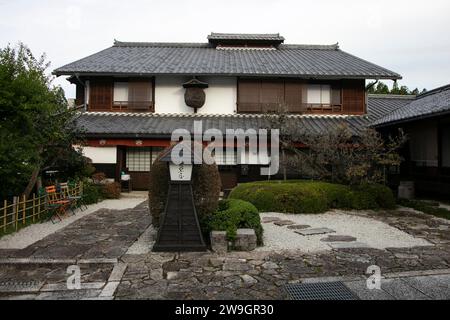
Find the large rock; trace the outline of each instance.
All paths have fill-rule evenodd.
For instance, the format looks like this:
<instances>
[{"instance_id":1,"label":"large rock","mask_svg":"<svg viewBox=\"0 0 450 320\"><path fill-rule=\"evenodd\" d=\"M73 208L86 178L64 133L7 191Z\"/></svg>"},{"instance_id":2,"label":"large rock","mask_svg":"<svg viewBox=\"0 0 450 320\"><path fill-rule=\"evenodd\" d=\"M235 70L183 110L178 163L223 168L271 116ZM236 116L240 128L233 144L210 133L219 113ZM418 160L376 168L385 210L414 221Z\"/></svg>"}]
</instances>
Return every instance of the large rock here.
<instances>
[{"instance_id":1,"label":"large rock","mask_svg":"<svg viewBox=\"0 0 450 320\"><path fill-rule=\"evenodd\" d=\"M239 251L250 251L254 250L257 246L257 238L254 230L252 229L238 229L236 235L236 239L234 245L235 249Z\"/></svg>"},{"instance_id":2,"label":"large rock","mask_svg":"<svg viewBox=\"0 0 450 320\"><path fill-rule=\"evenodd\" d=\"M211 246L213 251L219 253L226 253L228 250L228 243L226 231L212 231L210 236L211 242Z\"/></svg>"}]
</instances>

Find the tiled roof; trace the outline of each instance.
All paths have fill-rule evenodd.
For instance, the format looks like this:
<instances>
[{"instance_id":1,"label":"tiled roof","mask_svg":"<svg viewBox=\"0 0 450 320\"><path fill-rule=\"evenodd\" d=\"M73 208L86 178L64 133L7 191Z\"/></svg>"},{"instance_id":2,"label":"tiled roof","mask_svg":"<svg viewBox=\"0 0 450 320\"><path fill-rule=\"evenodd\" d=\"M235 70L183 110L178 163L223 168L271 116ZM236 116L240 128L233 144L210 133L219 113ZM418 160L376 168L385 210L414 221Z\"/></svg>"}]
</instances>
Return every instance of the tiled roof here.
<instances>
[{"instance_id":1,"label":"tiled roof","mask_svg":"<svg viewBox=\"0 0 450 320\"><path fill-rule=\"evenodd\" d=\"M368 107L367 109L370 122L373 122L384 116L388 114L394 110L404 106L414 100L416 96L414 95L396 95L372 94L368 94Z\"/></svg>"},{"instance_id":2,"label":"tiled roof","mask_svg":"<svg viewBox=\"0 0 450 320\"><path fill-rule=\"evenodd\" d=\"M383 117L377 120L373 124L376 126L383 126L390 125L395 123L411 121L422 118L436 116L445 113L450 113L450 85L447 85L433 90L417 96L417 98L402 106L394 110Z\"/></svg>"},{"instance_id":3,"label":"tiled roof","mask_svg":"<svg viewBox=\"0 0 450 320\"><path fill-rule=\"evenodd\" d=\"M78 125L84 132L84 137L92 137L137 138L168 138L175 129L180 128L186 129L193 133L194 121L202 121L203 130L212 129L212 128L220 130L225 133L227 129L255 129L255 130L267 128L267 118L259 115L221 115L199 114L163 114L139 113L95 112L85 112L78 119ZM295 121L297 125L304 128L311 133L321 133L345 123L350 129L354 135L358 135L361 129L366 126L368 122L368 118L364 116L291 116L289 121Z\"/></svg>"},{"instance_id":4,"label":"tiled roof","mask_svg":"<svg viewBox=\"0 0 450 320\"><path fill-rule=\"evenodd\" d=\"M347 78L370 79L400 79L401 75L354 56L339 49L337 45L292 45L282 44L275 50L219 50L207 43L142 43L116 42L113 46L97 53L59 68L53 72L57 75L89 74L94 75L211 75L234 76L276 76L305 78L340 79Z\"/></svg>"}]
</instances>

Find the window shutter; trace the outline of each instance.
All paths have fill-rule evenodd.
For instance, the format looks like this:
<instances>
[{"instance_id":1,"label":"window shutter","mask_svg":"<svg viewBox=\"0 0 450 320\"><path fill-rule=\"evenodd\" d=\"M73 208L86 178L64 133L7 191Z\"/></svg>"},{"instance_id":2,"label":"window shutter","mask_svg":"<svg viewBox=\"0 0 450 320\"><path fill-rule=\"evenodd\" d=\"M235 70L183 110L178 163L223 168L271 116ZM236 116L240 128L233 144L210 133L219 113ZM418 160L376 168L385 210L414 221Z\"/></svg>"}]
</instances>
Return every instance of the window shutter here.
<instances>
[{"instance_id":1,"label":"window shutter","mask_svg":"<svg viewBox=\"0 0 450 320\"><path fill-rule=\"evenodd\" d=\"M262 81L261 86L261 96L260 94L261 99L260 101L262 105L262 112L271 111L277 111L280 105L284 103L284 83L280 81Z\"/></svg>"},{"instance_id":2,"label":"window shutter","mask_svg":"<svg viewBox=\"0 0 450 320\"><path fill-rule=\"evenodd\" d=\"M301 113L303 110L302 105L302 101L303 93L302 95L303 87L304 87L301 82L296 82L286 81L285 84L285 102L288 108L289 112L296 113Z\"/></svg>"},{"instance_id":3,"label":"window shutter","mask_svg":"<svg viewBox=\"0 0 450 320\"><path fill-rule=\"evenodd\" d=\"M90 93L89 106L89 110L110 110L112 106L112 101L113 83L111 79L103 79L99 80L90 80Z\"/></svg>"},{"instance_id":4,"label":"window shutter","mask_svg":"<svg viewBox=\"0 0 450 320\"><path fill-rule=\"evenodd\" d=\"M152 96L152 82L147 80L145 81L137 80L133 80L129 82L128 96L129 98L129 103L131 108L137 110L144 110L151 109L153 97Z\"/></svg>"},{"instance_id":5,"label":"window shutter","mask_svg":"<svg viewBox=\"0 0 450 320\"><path fill-rule=\"evenodd\" d=\"M238 87L238 112L261 112L260 102L261 86L261 82L253 80L239 80Z\"/></svg>"}]
</instances>

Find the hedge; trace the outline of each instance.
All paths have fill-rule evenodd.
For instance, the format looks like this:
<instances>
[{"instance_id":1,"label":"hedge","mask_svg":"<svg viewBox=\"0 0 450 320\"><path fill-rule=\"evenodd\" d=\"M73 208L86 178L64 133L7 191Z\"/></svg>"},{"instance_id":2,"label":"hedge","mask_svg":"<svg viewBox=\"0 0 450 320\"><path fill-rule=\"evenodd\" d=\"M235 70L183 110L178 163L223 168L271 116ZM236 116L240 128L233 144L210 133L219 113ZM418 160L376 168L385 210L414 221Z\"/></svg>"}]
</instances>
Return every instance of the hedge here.
<instances>
[{"instance_id":1,"label":"hedge","mask_svg":"<svg viewBox=\"0 0 450 320\"><path fill-rule=\"evenodd\" d=\"M424 213L432 215L450 220L450 210L447 209L439 206L439 202L435 202L416 200L399 199L398 204L402 206L412 208L418 211L424 212Z\"/></svg>"},{"instance_id":2,"label":"hedge","mask_svg":"<svg viewBox=\"0 0 450 320\"><path fill-rule=\"evenodd\" d=\"M344 185L321 182L297 180L291 180L287 181L267 181L246 183L240 184L231 191L229 199L239 199L247 201L251 203L261 212L305 213L322 213L334 208L345 209L355 209L359 210L368 209L392 209L396 207L395 199L391 190L387 187L379 184L365 185L354 187Z\"/></svg>"},{"instance_id":3,"label":"hedge","mask_svg":"<svg viewBox=\"0 0 450 320\"><path fill-rule=\"evenodd\" d=\"M234 199L229 199L227 200L223 200L219 202L219 206L217 211L201 220L202 228L206 235L211 231L227 231L227 236L229 241L234 241L236 237L236 230L242 228L247 228L254 229L257 237L258 246L263 244L263 230L258 210L253 204L245 201Z\"/></svg>"}]
</instances>

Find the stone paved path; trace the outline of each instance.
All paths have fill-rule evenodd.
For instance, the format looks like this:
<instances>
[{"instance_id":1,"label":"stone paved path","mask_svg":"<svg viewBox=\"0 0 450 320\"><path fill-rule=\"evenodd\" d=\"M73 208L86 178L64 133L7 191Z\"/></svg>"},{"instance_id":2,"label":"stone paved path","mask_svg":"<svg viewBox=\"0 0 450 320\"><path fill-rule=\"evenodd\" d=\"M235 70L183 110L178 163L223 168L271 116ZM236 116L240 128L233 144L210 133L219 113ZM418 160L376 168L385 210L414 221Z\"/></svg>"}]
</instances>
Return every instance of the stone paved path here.
<instances>
[{"instance_id":1,"label":"stone paved path","mask_svg":"<svg viewBox=\"0 0 450 320\"><path fill-rule=\"evenodd\" d=\"M151 222L151 218L148 212L148 206L144 203L133 209L119 210L102 209L73 223L65 228L21 250L4 250L0 249L0 258L34 258L57 259L80 259L103 258L117 258L123 255L133 243L147 228Z\"/></svg>"},{"instance_id":2,"label":"stone paved path","mask_svg":"<svg viewBox=\"0 0 450 320\"><path fill-rule=\"evenodd\" d=\"M307 254L297 251L263 252L235 252L219 255L212 253L163 253L127 254L128 249L150 225L150 217L145 203L133 209L120 211L102 210L85 218L23 250L15 251L0 251L0 291L8 286L8 280L35 281L28 292L0 292L0 298L49 299L61 298L66 299L182 299L286 299L281 286L288 283L331 279L341 279L362 298L441 298L450 299L450 290L447 286L450 272L450 222L405 210L363 214L365 216L385 222L417 237L423 237L435 245L426 247L376 249L370 248L358 248L338 249L321 253ZM367 266L380 265L382 275L390 276L382 284L383 291L365 292L364 288ZM62 286L67 276L65 272L67 266L73 263L81 264L83 286L82 290L70 291ZM14 264L1 258L23 259Z\"/></svg>"}]
</instances>

